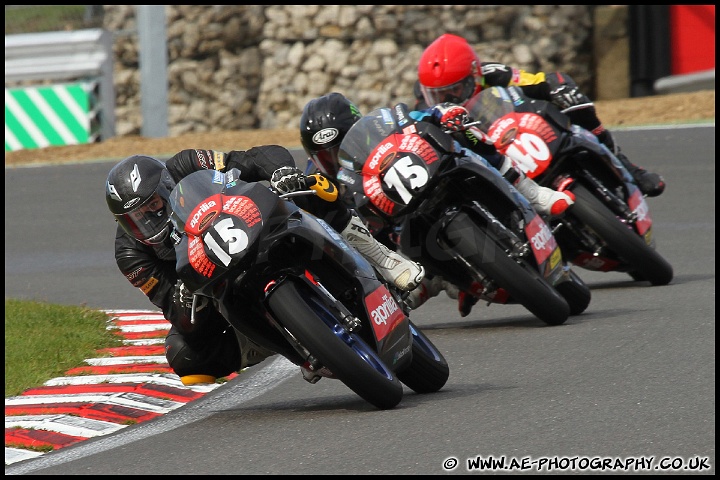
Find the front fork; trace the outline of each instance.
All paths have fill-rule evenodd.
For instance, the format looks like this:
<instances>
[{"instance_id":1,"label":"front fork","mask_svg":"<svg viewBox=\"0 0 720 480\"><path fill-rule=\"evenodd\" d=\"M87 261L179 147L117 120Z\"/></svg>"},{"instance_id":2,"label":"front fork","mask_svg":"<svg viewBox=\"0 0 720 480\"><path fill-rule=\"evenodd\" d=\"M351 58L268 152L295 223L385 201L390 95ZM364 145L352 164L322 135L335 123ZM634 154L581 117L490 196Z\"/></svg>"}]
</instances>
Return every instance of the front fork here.
<instances>
[{"instance_id":1,"label":"front fork","mask_svg":"<svg viewBox=\"0 0 720 480\"><path fill-rule=\"evenodd\" d=\"M339 301L316 279L312 273L306 270L305 275L293 278L303 281L322 303L326 307L330 310L336 312L335 318L340 319L340 324L328 327L344 329L348 334L356 332L361 328L361 321L356 317ZM295 336L282 325L277 322L269 313L266 317L271 326L278 331L298 353L305 361L303 366L312 372L318 371L324 367L295 337ZM266 299L283 282L290 281L289 277L285 276L271 283L266 290Z\"/></svg>"},{"instance_id":2,"label":"front fork","mask_svg":"<svg viewBox=\"0 0 720 480\"><path fill-rule=\"evenodd\" d=\"M621 221L629 225L633 225L638 219L638 212L632 211L623 197L625 192L615 192L607 187L599 180L585 169L582 173L584 183L594 191L602 202L610 208L613 213L620 217ZM624 186L618 186L618 189L624 189ZM565 181L560 183L566 184L569 182Z\"/></svg>"},{"instance_id":3,"label":"front fork","mask_svg":"<svg viewBox=\"0 0 720 480\"><path fill-rule=\"evenodd\" d=\"M473 201L472 214L477 217L481 218L490 233L499 240L505 253L516 262L520 263L533 252L528 240L524 242L516 233L501 222L488 210L481 204ZM468 272L472 272L473 279L477 282L481 289L479 293L483 299L493 302L499 289L492 279L469 262L461 255L455 252L453 247L443 235L438 235L438 244L457 262L463 265ZM457 209L448 211L449 217L445 219L440 230L455 218L455 216L462 213Z\"/></svg>"}]
</instances>

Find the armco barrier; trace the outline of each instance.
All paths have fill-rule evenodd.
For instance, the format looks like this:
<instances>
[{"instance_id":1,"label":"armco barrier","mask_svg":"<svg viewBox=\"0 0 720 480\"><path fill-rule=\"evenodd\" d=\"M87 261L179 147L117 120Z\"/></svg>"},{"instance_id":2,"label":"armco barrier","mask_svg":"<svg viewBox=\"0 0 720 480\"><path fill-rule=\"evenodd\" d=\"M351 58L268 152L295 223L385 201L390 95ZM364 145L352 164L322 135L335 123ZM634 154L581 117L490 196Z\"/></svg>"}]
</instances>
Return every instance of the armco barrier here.
<instances>
[{"instance_id":1,"label":"armco barrier","mask_svg":"<svg viewBox=\"0 0 720 480\"><path fill-rule=\"evenodd\" d=\"M701 90L715 90L715 68L707 70L685 74L669 76L658 79L654 82L654 89L656 94L667 94L693 92Z\"/></svg>"},{"instance_id":2,"label":"armco barrier","mask_svg":"<svg viewBox=\"0 0 720 480\"><path fill-rule=\"evenodd\" d=\"M86 132L85 143L115 136L115 95L113 77L112 33L102 29L88 29L75 31L12 35L5 35L5 78L6 150L78 143L78 135L69 134L76 128L77 117L87 117L79 123ZM75 103L68 101L68 96L75 98ZM9 130L12 142L8 146ZM83 112L81 105L88 103Z\"/></svg>"}]
</instances>

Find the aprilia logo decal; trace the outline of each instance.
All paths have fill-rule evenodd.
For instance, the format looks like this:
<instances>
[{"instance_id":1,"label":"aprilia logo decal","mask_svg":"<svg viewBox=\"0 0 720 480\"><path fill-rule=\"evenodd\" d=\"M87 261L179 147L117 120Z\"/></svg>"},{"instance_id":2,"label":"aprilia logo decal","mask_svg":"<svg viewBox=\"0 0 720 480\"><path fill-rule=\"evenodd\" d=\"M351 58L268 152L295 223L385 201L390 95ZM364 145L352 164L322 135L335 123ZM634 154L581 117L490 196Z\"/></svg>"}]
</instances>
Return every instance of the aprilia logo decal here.
<instances>
[{"instance_id":1,"label":"aprilia logo decal","mask_svg":"<svg viewBox=\"0 0 720 480\"><path fill-rule=\"evenodd\" d=\"M367 310L371 320L371 324L375 333L377 339L380 340L386 336L395 327L398 322L402 321L405 317L404 313L390 293L384 285L382 285L372 293L366 297L365 301Z\"/></svg>"}]
</instances>

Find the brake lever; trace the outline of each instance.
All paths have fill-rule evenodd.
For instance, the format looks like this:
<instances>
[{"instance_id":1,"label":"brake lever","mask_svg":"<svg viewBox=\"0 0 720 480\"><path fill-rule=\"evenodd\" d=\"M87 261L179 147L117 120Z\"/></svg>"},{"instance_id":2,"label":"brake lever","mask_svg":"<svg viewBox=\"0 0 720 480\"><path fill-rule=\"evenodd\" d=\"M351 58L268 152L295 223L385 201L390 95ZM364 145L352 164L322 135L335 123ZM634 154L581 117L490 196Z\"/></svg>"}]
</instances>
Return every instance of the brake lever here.
<instances>
[{"instance_id":1,"label":"brake lever","mask_svg":"<svg viewBox=\"0 0 720 480\"><path fill-rule=\"evenodd\" d=\"M303 190L281 194L279 194L279 197L284 199L298 196L313 195L317 195L317 191L308 188L314 186L317 182L317 178L309 174L306 178L306 184L307 190Z\"/></svg>"}]
</instances>

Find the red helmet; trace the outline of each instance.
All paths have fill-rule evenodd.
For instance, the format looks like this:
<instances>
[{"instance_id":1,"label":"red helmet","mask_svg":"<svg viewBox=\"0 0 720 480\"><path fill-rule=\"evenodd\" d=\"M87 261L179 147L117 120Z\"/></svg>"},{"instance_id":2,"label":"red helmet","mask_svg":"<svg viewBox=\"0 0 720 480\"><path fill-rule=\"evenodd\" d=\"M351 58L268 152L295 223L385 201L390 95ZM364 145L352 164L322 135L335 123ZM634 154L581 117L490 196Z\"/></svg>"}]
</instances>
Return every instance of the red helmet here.
<instances>
[{"instance_id":1,"label":"red helmet","mask_svg":"<svg viewBox=\"0 0 720 480\"><path fill-rule=\"evenodd\" d=\"M482 83L481 62L474 50L464 38L451 34L443 34L430 44L424 51L421 56L418 67L418 74L421 90L427 106L433 106L445 102L463 104L482 89Z\"/></svg>"}]
</instances>

